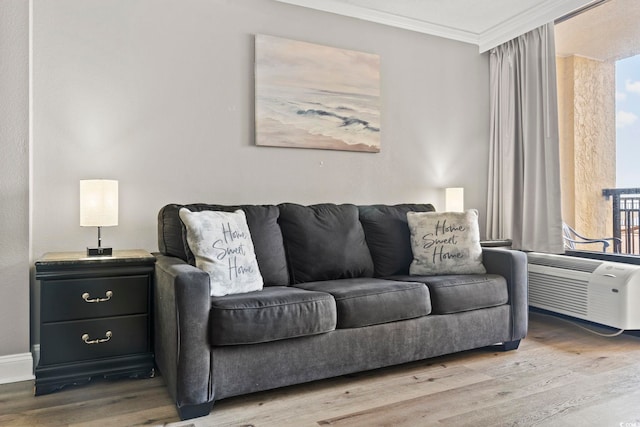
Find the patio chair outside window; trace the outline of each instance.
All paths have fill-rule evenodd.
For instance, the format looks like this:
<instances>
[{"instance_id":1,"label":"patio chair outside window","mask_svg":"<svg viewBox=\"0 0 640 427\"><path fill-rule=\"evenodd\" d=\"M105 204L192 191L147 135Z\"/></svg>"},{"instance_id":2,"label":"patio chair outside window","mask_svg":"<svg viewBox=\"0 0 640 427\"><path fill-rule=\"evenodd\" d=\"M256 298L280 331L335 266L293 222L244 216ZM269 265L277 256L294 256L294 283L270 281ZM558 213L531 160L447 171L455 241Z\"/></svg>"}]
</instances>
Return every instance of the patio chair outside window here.
<instances>
[{"instance_id":1,"label":"patio chair outside window","mask_svg":"<svg viewBox=\"0 0 640 427\"><path fill-rule=\"evenodd\" d=\"M606 252L611 243L617 242L616 241L621 243L621 239L612 237L602 238L591 238L583 236L578 233L571 227L567 224L563 222L563 231L564 243L565 249L576 250L576 245L593 244L602 244L602 252Z\"/></svg>"}]
</instances>

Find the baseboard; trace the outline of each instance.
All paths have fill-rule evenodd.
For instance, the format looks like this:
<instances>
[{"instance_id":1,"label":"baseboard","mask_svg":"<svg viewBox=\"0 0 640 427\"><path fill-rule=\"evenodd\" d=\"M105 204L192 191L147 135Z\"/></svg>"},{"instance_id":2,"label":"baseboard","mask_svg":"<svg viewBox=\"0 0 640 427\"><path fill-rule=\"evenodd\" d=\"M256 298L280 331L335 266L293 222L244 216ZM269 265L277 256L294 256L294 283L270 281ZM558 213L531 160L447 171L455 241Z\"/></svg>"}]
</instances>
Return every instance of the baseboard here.
<instances>
[{"instance_id":1,"label":"baseboard","mask_svg":"<svg viewBox=\"0 0 640 427\"><path fill-rule=\"evenodd\" d=\"M0 356L0 384L31 380L34 379L33 370L33 361L31 353L24 353L20 354L16 354L3 356Z\"/></svg>"}]
</instances>

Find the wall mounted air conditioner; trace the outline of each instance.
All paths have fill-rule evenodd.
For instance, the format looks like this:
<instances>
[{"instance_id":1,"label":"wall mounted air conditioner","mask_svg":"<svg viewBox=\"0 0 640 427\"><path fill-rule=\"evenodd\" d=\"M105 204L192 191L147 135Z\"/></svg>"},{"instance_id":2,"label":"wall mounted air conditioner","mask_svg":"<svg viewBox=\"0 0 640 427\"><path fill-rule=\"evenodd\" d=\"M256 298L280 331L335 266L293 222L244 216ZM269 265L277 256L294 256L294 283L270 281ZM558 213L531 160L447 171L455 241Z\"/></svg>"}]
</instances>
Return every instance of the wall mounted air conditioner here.
<instances>
[{"instance_id":1,"label":"wall mounted air conditioner","mask_svg":"<svg viewBox=\"0 0 640 427\"><path fill-rule=\"evenodd\" d=\"M529 305L535 307L620 329L631 330L640 329L640 265L634 265L560 255L537 253L528 253L529 292Z\"/></svg>"}]
</instances>

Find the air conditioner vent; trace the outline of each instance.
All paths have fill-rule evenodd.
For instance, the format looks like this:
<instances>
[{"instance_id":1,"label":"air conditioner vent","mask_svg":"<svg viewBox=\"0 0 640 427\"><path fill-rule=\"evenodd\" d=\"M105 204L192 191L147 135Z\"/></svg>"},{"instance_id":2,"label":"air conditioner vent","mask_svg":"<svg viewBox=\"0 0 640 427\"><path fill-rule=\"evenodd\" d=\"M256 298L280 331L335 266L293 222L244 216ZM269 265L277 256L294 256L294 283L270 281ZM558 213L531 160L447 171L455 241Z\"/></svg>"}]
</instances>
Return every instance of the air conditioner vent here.
<instances>
[{"instance_id":1,"label":"air conditioner vent","mask_svg":"<svg viewBox=\"0 0 640 427\"><path fill-rule=\"evenodd\" d=\"M529 300L531 305L551 310L555 310L586 316L588 312L588 281L573 278L554 276L542 273L529 272Z\"/></svg>"},{"instance_id":2,"label":"air conditioner vent","mask_svg":"<svg viewBox=\"0 0 640 427\"><path fill-rule=\"evenodd\" d=\"M528 255L528 264L557 268L567 270L577 271L593 273L603 262L586 259L582 259L568 256L562 257L550 257L539 254L534 254L532 253Z\"/></svg>"}]
</instances>

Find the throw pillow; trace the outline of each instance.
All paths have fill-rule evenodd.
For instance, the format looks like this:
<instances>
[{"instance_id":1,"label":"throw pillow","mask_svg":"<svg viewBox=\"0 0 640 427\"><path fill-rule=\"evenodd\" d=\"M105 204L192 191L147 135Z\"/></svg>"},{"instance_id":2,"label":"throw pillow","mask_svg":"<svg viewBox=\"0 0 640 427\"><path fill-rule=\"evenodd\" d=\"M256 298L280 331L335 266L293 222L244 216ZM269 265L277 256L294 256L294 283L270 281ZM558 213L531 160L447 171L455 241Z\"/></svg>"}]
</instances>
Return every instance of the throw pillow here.
<instances>
[{"instance_id":1,"label":"throw pillow","mask_svg":"<svg viewBox=\"0 0 640 427\"><path fill-rule=\"evenodd\" d=\"M410 275L472 274L482 274L487 273L482 263L482 249L480 245L478 219L478 210L472 209L465 212L446 212L442 213L430 212L423 213L411 212L406 213L411 236L411 246L414 258L410 266Z\"/></svg>"},{"instance_id":2,"label":"throw pillow","mask_svg":"<svg viewBox=\"0 0 640 427\"><path fill-rule=\"evenodd\" d=\"M192 212L185 208L180 208L179 215L187 230L187 241L190 249L194 254L197 267L207 272L210 277L211 296L219 296L261 290L263 286L263 281L257 263L253 244L247 223L245 214L241 209L233 212L210 211Z\"/></svg>"}]
</instances>

